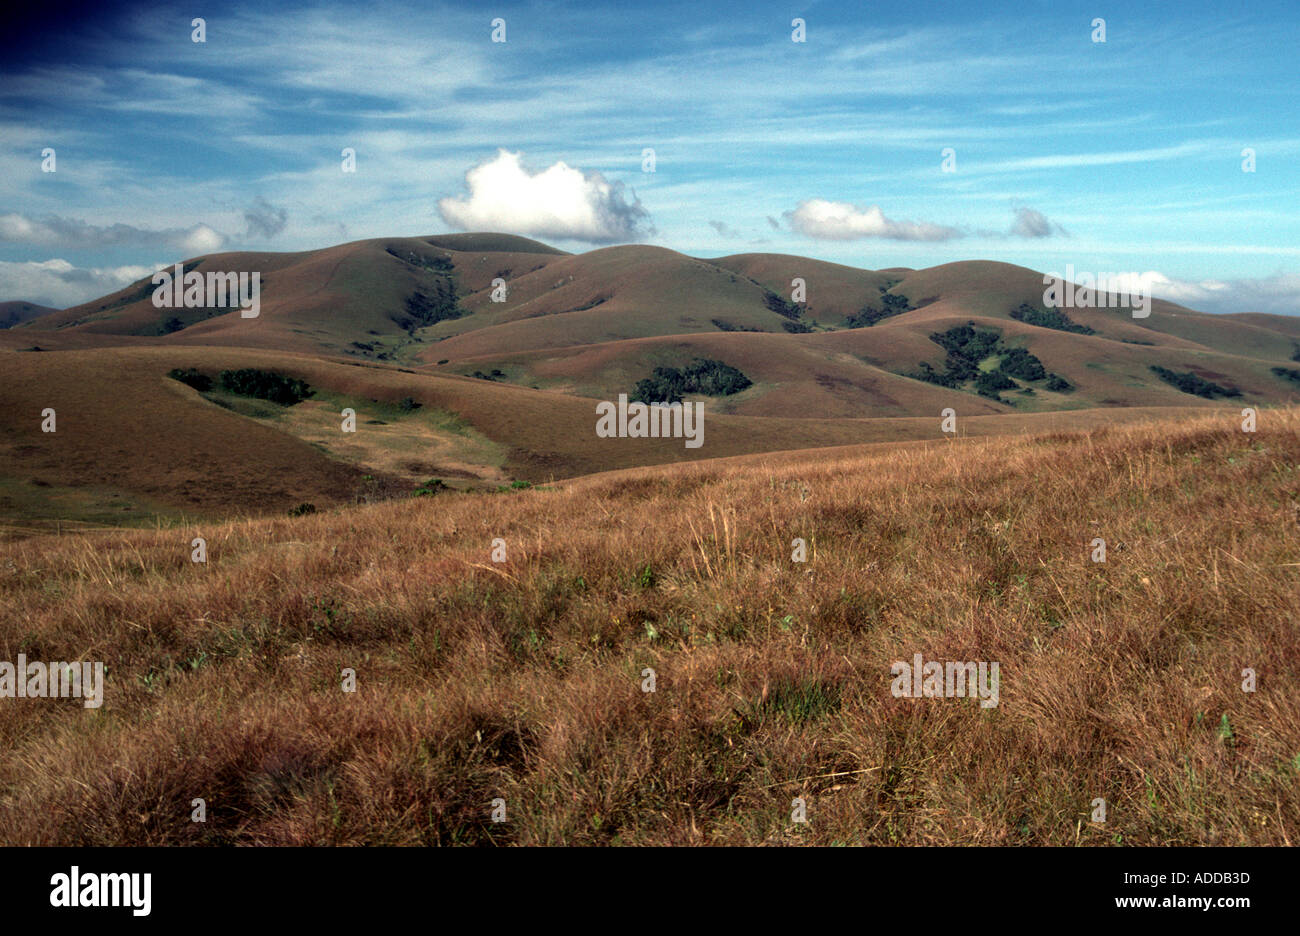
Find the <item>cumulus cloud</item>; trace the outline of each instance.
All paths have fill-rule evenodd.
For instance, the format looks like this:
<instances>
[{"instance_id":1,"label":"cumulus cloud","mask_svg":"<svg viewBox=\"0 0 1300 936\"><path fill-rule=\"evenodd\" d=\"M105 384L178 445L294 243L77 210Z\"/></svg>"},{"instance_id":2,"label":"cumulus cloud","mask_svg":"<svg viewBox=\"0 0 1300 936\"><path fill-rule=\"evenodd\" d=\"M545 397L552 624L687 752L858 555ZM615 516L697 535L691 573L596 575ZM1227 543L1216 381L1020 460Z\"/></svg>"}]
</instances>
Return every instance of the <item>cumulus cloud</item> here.
<instances>
[{"instance_id":1,"label":"cumulus cloud","mask_svg":"<svg viewBox=\"0 0 1300 936\"><path fill-rule=\"evenodd\" d=\"M258 195L251 208L245 211L244 216L247 227L246 233L247 237L260 237L264 239L272 239L285 229L287 222L287 210L282 207L275 207L262 197Z\"/></svg>"},{"instance_id":2,"label":"cumulus cloud","mask_svg":"<svg viewBox=\"0 0 1300 936\"><path fill-rule=\"evenodd\" d=\"M496 157L466 172L467 197L441 199L437 206L445 222L463 230L496 231L599 243L631 241L653 231L648 213L634 194L628 202L622 182L609 182L598 172L586 173L561 161L535 174L522 167L521 154L500 150Z\"/></svg>"},{"instance_id":3,"label":"cumulus cloud","mask_svg":"<svg viewBox=\"0 0 1300 936\"><path fill-rule=\"evenodd\" d=\"M961 237L962 233L956 228L923 222L898 221L887 218L877 204L867 207L821 199L804 200L792 211L785 212L783 216L794 231L816 239L827 240L852 240L868 238L878 238L907 241L942 241Z\"/></svg>"},{"instance_id":4,"label":"cumulus cloud","mask_svg":"<svg viewBox=\"0 0 1300 936\"><path fill-rule=\"evenodd\" d=\"M1009 232L1010 236L1030 238L1046 238L1055 235L1063 235L1067 233L1061 226L1052 222L1043 213L1028 207L1020 207L1015 209L1015 218Z\"/></svg>"},{"instance_id":5,"label":"cumulus cloud","mask_svg":"<svg viewBox=\"0 0 1300 936\"><path fill-rule=\"evenodd\" d=\"M225 244L225 237L205 224L199 224L187 229L147 229L119 223L108 226L96 226L81 220L52 216L38 220L14 213L0 215L0 242L72 248L139 247L165 247L183 250L192 255L213 252Z\"/></svg>"},{"instance_id":6,"label":"cumulus cloud","mask_svg":"<svg viewBox=\"0 0 1300 936\"><path fill-rule=\"evenodd\" d=\"M161 269L163 265L143 266L124 266L109 268L78 268L65 259L56 258L46 261L12 262L0 261L0 300L20 300L61 308L79 304L116 291Z\"/></svg>"}]
</instances>

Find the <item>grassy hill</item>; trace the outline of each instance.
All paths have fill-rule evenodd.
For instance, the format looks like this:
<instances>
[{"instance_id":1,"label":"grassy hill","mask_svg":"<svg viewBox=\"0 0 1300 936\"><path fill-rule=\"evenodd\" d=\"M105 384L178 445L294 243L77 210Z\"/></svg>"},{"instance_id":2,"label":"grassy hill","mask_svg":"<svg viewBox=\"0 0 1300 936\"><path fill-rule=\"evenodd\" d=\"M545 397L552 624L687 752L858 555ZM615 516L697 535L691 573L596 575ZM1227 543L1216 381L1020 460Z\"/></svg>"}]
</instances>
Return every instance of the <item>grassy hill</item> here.
<instances>
[{"instance_id":1,"label":"grassy hill","mask_svg":"<svg viewBox=\"0 0 1300 936\"><path fill-rule=\"evenodd\" d=\"M704 446L687 450L680 439L602 439L595 436L596 399L482 380L417 372L393 366L246 349L177 346L28 353L0 351L0 391L10 403L0 411L0 532L26 533L86 520L99 525L281 513L307 502L320 509L391 497L407 498L432 477L458 488L496 487L515 480L539 483L607 470L786 449L940 438L938 408L930 417L801 419L796 413L764 418L724 414L707 403ZM961 408L960 434L989 435L1118 420L1103 411L990 416L989 408ZM307 382L312 396L289 407L220 392L221 373L246 368ZM168 376L173 371L197 371L218 386L204 393ZM356 433L342 432L343 409L356 411ZM56 432L43 432L42 412L55 410ZM1149 420L1153 411L1133 408L1118 419Z\"/></svg>"},{"instance_id":2,"label":"grassy hill","mask_svg":"<svg viewBox=\"0 0 1300 936\"><path fill-rule=\"evenodd\" d=\"M1021 308L1041 309L1042 275L1002 262L963 261L921 270L864 270L798 257L752 253L706 261L658 247L620 245L573 256L527 238L481 233L367 240L299 254L220 254L186 260L186 270L261 272L263 310L255 320L224 309L156 309L147 279L100 300L46 315L16 328L3 346L55 349L118 346L222 345L389 362L467 375L497 371L508 382L611 399L657 366L681 366L700 353L742 368L756 387L745 397L724 402L729 411L751 415L799 414L826 418L929 414L937 402L990 412L1140 405L1199 405L1154 375L1153 366L1196 375L1238 390L1249 403L1285 403L1299 399L1296 383L1272 371L1289 364L1300 346L1300 329L1284 317L1249 314L1214 317L1156 300L1149 318L1135 319L1120 310L1069 310L1070 332L1016 316ZM1053 394L1040 385L986 404L967 387L938 392L910 378L925 364L942 369L945 355L929 335L968 323L1001 332L1008 346L1024 347L1075 388L1068 394ZM804 281L806 303L790 302L792 281Z\"/></svg>"},{"instance_id":3,"label":"grassy hill","mask_svg":"<svg viewBox=\"0 0 1300 936\"><path fill-rule=\"evenodd\" d=\"M746 254L707 260L652 246L616 246L575 255L511 234L477 233L365 240L302 253L227 253L187 259L187 271L260 273L261 315L249 320L228 309L155 309L149 279L78 307L50 311L0 332L0 391L11 404L0 418L0 519L11 536L80 522L115 525L280 513L307 503L320 509L412 493L434 479L460 489L494 488L648 465L802 448L935 439L940 411L952 408L967 434L1001 434L1147 419L1152 408L1273 407L1300 402L1300 329L1293 320L1257 314L1210 316L1157 301L1146 320L1113 310L1070 310L1063 316L1041 308L1042 275L1022 267L983 261L872 271L787 255ZM662 370L686 368L701 360L718 362L743 374L743 389L728 395L692 395L708 412L705 445L688 451L678 439L599 439L594 432L594 409ZM250 369L308 382L312 395L290 407L234 398L219 387L222 371ZM950 336L975 334L979 355L954 360ZM166 375L189 368L217 386L198 391ZM58 412L59 432L42 433L40 414L48 407ZM339 414L356 411L358 432L342 433ZM806 303L789 300L794 280L804 281Z\"/></svg>"},{"instance_id":4,"label":"grassy hill","mask_svg":"<svg viewBox=\"0 0 1300 936\"><path fill-rule=\"evenodd\" d=\"M271 519L0 542L0 660L102 660L108 669L102 709L24 699L0 707L0 841L10 845L239 844L823 844L1280 845L1300 841L1300 630L1295 597L1300 588L1300 410L1269 410L1249 435L1232 405L1125 427L1080 421L1043 434L801 452L628 470L510 495L465 493ZM893 661L994 661L1001 667L996 707L972 698L896 698L891 692ZM147 379L126 355L123 405L143 405ZM189 561L192 537L207 538L207 564ZM403 376L350 367L358 384ZM791 823L792 798L805 798L809 823ZM207 822L189 822L194 796L207 800ZM490 822L490 801L505 800L507 822ZM1109 805L1105 825L1089 821L1097 797ZM792 562L792 539L806 540L807 562ZM1242 692L1242 668L1257 672L1256 692ZM147 392L184 397L160 377ZM1109 546L1105 563L1089 561L1099 537ZM343 670L355 670L356 693L342 691ZM504 540L505 562L492 561L493 539ZM486 384L476 392L528 393Z\"/></svg>"},{"instance_id":5,"label":"grassy hill","mask_svg":"<svg viewBox=\"0 0 1300 936\"><path fill-rule=\"evenodd\" d=\"M23 301L0 302L0 329L10 328L44 315L58 311L54 308Z\"/></svg>"}]
</instances>

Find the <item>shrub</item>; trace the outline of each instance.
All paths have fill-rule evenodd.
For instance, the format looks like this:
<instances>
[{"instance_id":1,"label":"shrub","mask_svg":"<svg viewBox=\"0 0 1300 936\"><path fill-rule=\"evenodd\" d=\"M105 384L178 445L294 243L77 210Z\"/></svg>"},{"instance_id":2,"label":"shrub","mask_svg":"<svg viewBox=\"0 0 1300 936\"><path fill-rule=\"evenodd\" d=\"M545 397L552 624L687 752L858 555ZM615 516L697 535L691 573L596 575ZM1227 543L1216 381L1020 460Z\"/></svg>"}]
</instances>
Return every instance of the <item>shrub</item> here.
<instances>
[{"instance_id":1,"label":"shrub","mask_svg":"<svg viewBox=\"0 0 1300 936\"><path fill-rule=\"evenodd\" d=\"M316 508L313 503L304 502L293 508L288 511L289 517L295 517L308 515L316 513Z\"/></svg>"},{"instance_id":2,"label":"shrub","mask_svg":"<svg viewBox=\"0 0 1300 936\"><path fill-rule=\"evenodd\" d=\"M414 496L431 496L451 489L440 479L430 479L422 484L414 493Z\"/></svg>"}]
</instances>

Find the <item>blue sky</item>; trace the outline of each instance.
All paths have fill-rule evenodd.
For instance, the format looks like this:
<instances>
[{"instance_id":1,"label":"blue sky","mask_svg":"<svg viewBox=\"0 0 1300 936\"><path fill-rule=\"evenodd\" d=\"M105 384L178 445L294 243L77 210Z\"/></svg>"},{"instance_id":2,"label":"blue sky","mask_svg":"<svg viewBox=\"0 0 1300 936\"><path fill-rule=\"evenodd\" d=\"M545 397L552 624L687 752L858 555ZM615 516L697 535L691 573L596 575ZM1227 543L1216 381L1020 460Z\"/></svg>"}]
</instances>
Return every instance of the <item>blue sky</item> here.
<instances>
[{"instance_id":1,"label":"blue sky","mask_svg":"<svg viewBox=\"0 0 1300 936\"><path fill-rule=\"evenodd\" d=\"M421 235L488 227L537 237L573 251L636 240L704 256L759 251L800 254L871 268L993 258L1040 269L1141 273L1157 295L1211 311L1300 312L1300 121L1297 106L1300 9L1292 3L972 3L392 4L226 4L205 2L183 6L98 7L83 17L28 17L9 38L0 65L0 296L64 305L92 298L180 258L221 249L303 250L366 237ZM194 16L206 20L206 43L191 41ZM495 17L506 20L505 43L490 41ZM342 171L342 149L356 150L356 172ZM42 172L42 150L55 149L55 172ZM791 41L795 17L806 22L806 42ZM1106 42L1092 42L1097 17L1105 18ZM1241 171L1246 148L1255 152L1255 172ZM644 149L654 149L655 172L643 172Z\"/></svg>"}]
</instances>

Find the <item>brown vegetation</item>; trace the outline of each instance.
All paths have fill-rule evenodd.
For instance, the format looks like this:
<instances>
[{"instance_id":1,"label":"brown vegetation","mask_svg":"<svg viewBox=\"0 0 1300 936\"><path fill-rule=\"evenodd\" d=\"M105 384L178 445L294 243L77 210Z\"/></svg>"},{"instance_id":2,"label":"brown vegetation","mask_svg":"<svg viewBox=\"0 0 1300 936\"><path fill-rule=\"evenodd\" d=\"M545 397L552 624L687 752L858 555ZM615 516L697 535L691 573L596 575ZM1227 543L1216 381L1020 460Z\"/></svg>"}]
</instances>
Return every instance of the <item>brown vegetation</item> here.
<instances>
[{"instance_id":1,"label":"brown vegetation","mask_svg":"<svg viewBox=\"0 0 1300 936\"><path fill-rule=\"evenodd\" d=\"M37 538L0 545L0 660L105 660L106 703L94 711L73 700L0 699L0 841L9 844L666 844L670 843L1293 844L1300 839L1300 471L1300 411L1264 410L1257 434L1241 433L1235 407L1180 421L870 449L839 449L627 471L514 494L461 494L206 527ZM928 659L1001 663L1000 705L982 709L974 699L892 698L889 665L919 652ZM208 564L189 562L191 537L207 537ZM807 798L809 824L790 823L793 797ZM808 540L808 563L791 563L792 538ZM489 821L491 799L505 799L508 822ZM207 800L207 823L189 821L194 797ZM1105 825L1089 822L1095 797L1109 804ZM1095 537L1109 544L1105 564L1089 561ZM340 691L342 669L356 669L357 692ZM1258 692L1241 691L1243 668L1258 672ZM507 562L490 561L491 542L506 540ZM645 667L657 672L656 692L641 691Z\"/></svg>"}]
</instances>

